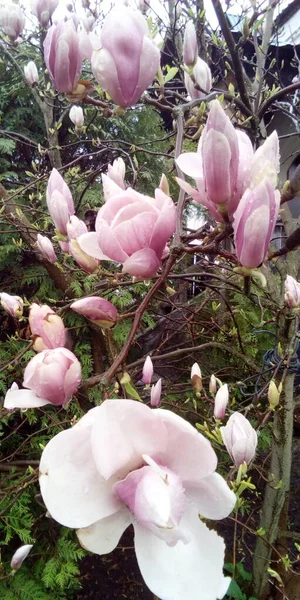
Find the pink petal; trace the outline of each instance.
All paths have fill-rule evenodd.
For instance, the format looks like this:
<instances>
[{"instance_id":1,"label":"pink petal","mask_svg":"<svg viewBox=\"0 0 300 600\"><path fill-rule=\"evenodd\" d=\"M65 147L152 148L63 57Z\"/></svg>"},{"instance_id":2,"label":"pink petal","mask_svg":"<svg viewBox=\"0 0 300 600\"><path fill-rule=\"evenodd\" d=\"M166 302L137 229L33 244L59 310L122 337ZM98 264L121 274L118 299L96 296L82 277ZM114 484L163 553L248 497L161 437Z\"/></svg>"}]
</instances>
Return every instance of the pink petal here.
<instances>
[{"instance_id":1,"label":"pink petal","mask_svg":"<svg viewBox=\"0 0 300 600\"><path fill-rule=\"evenodd\" d=\"M88 255L100 260L109 260L107 256L103 253L99 246L98 239L98 234L95 232L90 232L80 236L77 241L81 249Z\"/></svg>"},{"instance_id":2,"label":"pink petal","mask_svg":"<svg viewBox=\"0 0 300 600\"><path fill-rule=\"evenodd\" d=\"M154 411L137 401L123 399L125 400L110 400L103 403L100 407L96 415L91 437L94 460L100 473L105 479L109 479L112 475L122 473L126 476L129 471L136 469L144 464L142 454L154 454L165 449L166 445L166 429L161 420L154 416Z\"/></svg>"},{"instance_id":3,"label":"pink petal","mask_svg":"<svg viewBox=\"0 0 300 600\"><path fill-rule=\"evenodd\" d=\"M157 256L155 252L150 248L145 248L138 251L131 255L128 259L124 261L123 266L123 273L127 273L131 275L136 277L151 278L156 274L158 269L160 265L160 261Z\"/></svg>"},{"instance_id":4,"label":"pink petal","mask_svg":"<svg viewBox=\"0 0 300 600\"><path fill-rule=\"evenodd\" d=\"M57 521L65 526L74 528L90 526L100 519L110 516L119 510L121 504L112 492L112 486L115 481L105 481L100 475L94 462L90 439L90 433L101 407L97 407L88 412L75 426L58 434L50 440L42 454L40 465L40 484L42 497L52 517Z\"/></svg>"},{"instance_id":5,"label":"pink petal","mask_svg":"<svg viewBox=\"0 0 300 600\"><path fill-rule=\"evenodd\" d=\"M97 221L97 226L96 224L98 238L98 242L104 254L111 260L117 262L124 262L129 257L124 251L119 241L117 236L114 232L105 221L101 219L102 220Z\"/></svg>"},{"instance_id":6,"label":"pink petal","mask_svg":"<svg viewBox=\"0 0 300 600\"><path fill-rule=\"evenodd\" d=\"M210 200L215 203L221 203L225 202L229 199L231 194L230 179L230 168L231 152L229 143L225 136L221 133L212 129L207 132L207 133L203 142L203 162L205 177L207 195Z\"/></svg>"},{"instance_id":7,"label":"pink petal","mask_svg":"<svg viewBox=\"0 0 300 600\"><path fill-rule=\"evenodd\" d=\"M180 169L187 175L195 179L199 179L203 177L203 167L202 158L200 153L191 152L187 152L180 155L176 160L176 162Z\"/></svg>"},{"instance_id":8,"label":"pink petal","mask_svg":"<svg viewBox=\"0 0 300 600\"><path fill-rule=\"evenodd\" d=\"M142 212L140 212L125 222L122 222L113 229L113 234L117 239L123 251L129 256L138 251L149 247L151 238L158 216L156 213ZM101 246L103 247L102 242L100 237ZM122 261L126 260L127 256ZM101 235L99 230L99 236Z\"/></svg>"},{"instance_id":9,"label":"pink petal","mask_svg":"<svg viewBox=\"0 0 300 600\"><path fill-rule=\"evenodd\" d=\"M85 528L79 529L76 532L80 543L86 550L101 555L110 553L118 544L123 533L131 523L131 519L130 514L127 508L125 506L112 515L102 519Z\"/></svg>"},{"instance_id":10,"label":"pink petal","mask_svg":"<svg viewBox=\"0 0 300 600\"><path fill-rule=\"evenodd\" d=\"M8 391L5 397L3 406L8 410L11 410L16 408L23 409L36 408L50 403L49 399L44 399L37 396L34 391L21 389L19 390L8 390Z\"/></svg>"}]
</instances>

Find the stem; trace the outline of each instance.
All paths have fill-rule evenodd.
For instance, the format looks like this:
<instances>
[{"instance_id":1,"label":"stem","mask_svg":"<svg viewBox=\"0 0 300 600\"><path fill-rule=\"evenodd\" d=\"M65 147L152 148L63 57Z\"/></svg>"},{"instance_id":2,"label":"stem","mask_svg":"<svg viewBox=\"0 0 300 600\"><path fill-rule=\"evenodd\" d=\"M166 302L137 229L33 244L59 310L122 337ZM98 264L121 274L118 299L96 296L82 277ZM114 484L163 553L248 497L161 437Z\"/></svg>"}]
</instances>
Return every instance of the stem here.
<instances>
[{"instance_id":1,"label":"stem","mask_svg":"<svg viewBox=\"0 0 300 600\"><path fill-rule=\"evenodd\" d=\"M260 523L260 527L265 530L265 541L258 536L254 554L253 564L254 595L262 600L265 596L268 585L268 569L272 555L271 545L276 544L280 535L280 519L289 494L292 457L293 426L294 414L294 375L287 372L284 380L283 405L277 409L274 415L272 450L269 482L266 487L263 503ZM288 337L290 348L294 338L296 326L295 322L282 315L279 339Z\"/></svg>"}]
</instances>

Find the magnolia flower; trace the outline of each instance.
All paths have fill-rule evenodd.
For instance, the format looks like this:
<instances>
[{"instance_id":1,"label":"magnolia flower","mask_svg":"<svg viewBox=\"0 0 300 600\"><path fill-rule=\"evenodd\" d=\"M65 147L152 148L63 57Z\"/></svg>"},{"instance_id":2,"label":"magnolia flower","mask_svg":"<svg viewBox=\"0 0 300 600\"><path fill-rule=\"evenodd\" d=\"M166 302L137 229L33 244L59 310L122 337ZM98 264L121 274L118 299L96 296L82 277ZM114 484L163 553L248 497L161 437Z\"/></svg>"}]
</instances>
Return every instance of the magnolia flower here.
<instances>
[{"instance_id":1,"label":"magnolia flower","mask_svg":"<svg viewBox=\"0 0 300 600\"><path fill-rule=\"evenodd\" d=\"M274 189L268 179L265 179L253 189L247 189L241 199L237 209L234 215L234 220L233 224L236 253L242 266L248 269L259 267L266 257L270 242L276 223L280 206L280 192Z\"/></svg>"},{"instance_id":2,"label":"magnolia flower","mask_svg":"<svg viewBox=\"0 0 300 600\"><path fill-rule=\"evenodd\" d=\"M199 363L194 363L191 369L191 376L192 386L194 390L198 393L201 392L202 388L202 375L201 370L198 364Z\"/></svg>"},{"instance_id":3,"label":"magnolia flower","mask_svg":"<svg viewBox=\"0 0 300 600\"><path fill-rule=\"evenodd\" d=\"M285 292L284 299L287 305L291 308L298 308L300 305L300 283L295 280L292 276L288 275L287 276L285 282Z\"/></svg>"},{"instance_id":4,"label":"magnolia flower","mask_svg":"<svg viewBox=\"0 0 300 600\"><path fill-rule=\"evenodd\" d=\"M25 16L23 12L19 6L15 3L11 3L7 2L4 7L0 7L0 28L13 42L19 37L23 30L25 25Z\"/></svg>"},{"instance_id":5,"label":"magnolia flower","mask_svg":"<svg viewBox=\"0 0 300 600\"><path fill-rule=\"evenodd\" d=\"M94 40L94 50L91 60L92 70L97 81L109 94L114 102L123 107L136 104L142 94L153 80L158 70L160 61L160 52L154 41L150 37L147 22L140 12L134 10L127 6L120 5L112 10L105 18L99 40Z\"/></svg>"},{"instance_id":6,"label":"magnolia flower","mask_svg":"<svg viewBox=\"0 0 300 600\"><path fill-rule=\"evenodd\" d=\"M217 380L214 374L212 374L210 378L209 387L209 391L211 394L215 394L217 391Z\"/></svg>"},{"instance_id":7,"label":"magnolia flower","mask_svg":"<svg viewBox=\"0 0 300 600\"><path fill-rule=\"evenodd\" d=\"M54 168L51 172L48 183L46 193L46 197L48 209L56 228L61 234L66 235L67 233L67 224L70 216L74 214L75 210L71 192L69 188L58 171Z\"/></svg>"},{"instance_id":8,"label":"magnolia flower","mask_svg":"<svg viewBox=\"0 0 300 600\"><path fill-rule=\"evenodd\" d=\"M83 270L88 273L93 273L97 270L99 265L99 261L89 255L82 250L77 240L79 236L88 232L86 224L81 220L77 217L73 215L70 219L67 224L67 234L69 239L67 251L71 254L74 260L79 266Z\"/></svg>"},{"instance_id":9,"label":"magnolia flower","mask_svg":"<svg viewBox=\"0 0 300 600\"><path fill-rule=\"evenodd\" d=\"M253 458L254 458L257 444L257 434L256 432L248 420L240 412L234 412L230 417L226 425L220 428L222 438L228 452L236 467L239 467L243 462L250 463Z\"/></svg>"},{"instance_id":10,"label":"magnolia flower","mask_svg":"<svg viewBox=\"0 0 300 600\"><path fill-rule=\"evenodd\" d=\"M32 334L35 338L33 347L38 352L44 350L56 348L64 346L66 341L66 331L62 320L49 306L45 305L41 306L35 303L33 303L30 308L29 317L29 323Z\"/></svg>"},{"instance_id":11,"label":"magnolia flower","mask_svg":"<svg viewBox=\"0 0 300 600\"><path fill-rule=\"evenodd\" d=\"M22 564L27 557L31 550L33 546L32 544L27 544L20 547L19 547L13 555L10 565L13 570L15 570L19 569Z\"/></svg>"},{"instance_id":12,"label":"magnolia flower","mask_svg":"<svg viewBox=\"0 0 300 600\"><path fill-rule=\"evenodd\" d=\"M147 356L147 357L144 363L142 375L142 380L146 385L150 384L152 379L154 370L152 361L150 356Z\"/></svg>"},{"instance_id":13,"label":"magnolia flower","mask_svg":"<svg viewBox=\"0 0 300 600\"><path fill-rule=\"evenodd\" d=\"M168 249L166 243L175 230L176 218L176 210L172 200L158 188L155 192L155 199L143 195L130 188L123 190L111 180L109 186L113 186L117 194L109 197L106 203L99 210L95 223L96 232L91 232L81 236L78 239L79 244L86 253L101 260L112 260L123 264L123 272L138 277L149 278L155 275L161 263L162 258L168 255Z\"/></svg>"},{"instance_id":14,"label":"magnolia flower","mask_svg":"<svg viewBox=\"0 0 300 600\"><path fill-rule=\"evenodd\" d=\"M49 262L53 263L57 261L57 257L55 253L53 245L50 239L45 236L38 234L37 237L37 246L39 250L45 259L46 258Z\"/></svg>"},{"instance_id":15,"label":"magnolia flower","mask_svg":"<svg viewBox=\"0 0 300 600\"><path fill-rule=\"evenodd\" d=\"M59 0L31 0L31 9L33 13L37 18L39 22L42 27L46 27L53 13L58 6Z\"/></svg>"},{"instance_id":16,"label":"magnolia flower","mask_svg":"<svg viewBox=\"0 0 300 600\"><path fill-rule=\"evenodd\" d=\"M161 400L162 384L162 382L161 377L154 386L153 384L151 388L150 399L150 403L153 408L157 408L160 404Z\"/></svg>"},{"instance_id":17,"label":"magnolia flower","mask_svg":"<svg viewBox=\"0 0 300 600\"><path fill-rule=\"evenodd\" d=\"M196 62L191 71L191 75L192 73L195 83L194 82L189 74L185 72L184 75L185 86L189 95L192 100L204 97L206 91L207 93L211 90L212 84L212 78L211 71L207 63L202 59L198 57ZM195 88L195 84L198 84L199 86L204 92L200 91Z\"/></svg>"},{"instance_id":18,"label":"magnolia flower","mask_svg":"<svg viewBox=\"0 0 300 600\"><path fill-rule=\"evenodd\" d=\"M121 189L125 189L125 173L126 167L124 162L122 158L120 156L117 160L116 158L111 166L111 164L108 165L108 171L107 176L118 185Z\"/></svg>"},{"instance_id":19,"label":"magnolia flower","mask_svg":"<svg viewBox=\"0 0 300 600\"><path fill-rule=\"evenodd\" d=\"M24 68L24 72L25 78L28 84L31 86L38 83L39 82L39 78L38 71L36 65L34 61L30 61Z\"/></svg>"},{"instance_id":20,"label":"magnolia flower","mask_svg":"<svg viewBox=\"0 0 300 600\"><path fill-rule=\"evenodd\" d=\"M93 321L104 329L113 327L116 322L118 318L118 314L117 310L113 304L107 300L101 297L91 296L92 297L83 298L72 303L70 308L79 314L80 314Z\"/></svg>"},{"instance_id":21,"label":"magnolia flower","mask_svg":"<svg viewBox=\"0 0 300 600\"><path fill-rule=\"evenodd\" d=\"M280 399L280 392L274 380L271 380L269 384L268 391L268 396L269 406L271 410L274 410L279 403Z\"/></svg>"},{"instance_id":22,"label":"magnolia flower","mask_svg":"<svg viewBox=\"0 0 300 600\"><path fill-rule=\"evenodd\" d=\"M23 384L26 389L19 389L15 382L8 391L4 401L4 408L9 410L17 408L25 409L43 406L50 403L56 406L65 405L69 402L73 395L77 390L81 382L81 366L74 354L65 348L58 348L51 350L46 350L39 353L30 360L24 372L24 377Z\"/></svg>"},{"instance_id":23,"label":"magnolia flower","mask_svg":"<svg viewBox=\"0 0 300 600\"><path fill-rule=\"evenodd\" d=\"M232 219L242 197L247 188L253 189L266 177L272 187L276 185L279 166L279 151L278 136L275 131L269 136L261 147L254 153L251 142L245 133L235 129L217 99L210 104L210 110L206 125L199 141L197 153L185 153L180 155L176 161L181 170L196 180L197 190L181 179L177 179L179 184L194 200L207 208L214 219L218 221L223 221L224 217Z\"/></svg>"},{"instance_id":24,"label":"magnolia flower","mask_svg":"<svg viewBox=\"0 0 300 600\"><path fill-rule=\"evenodd\" d=\"M83 109L79 106L73 105L70 110L69 113L69 117L71 121L76 127L77 128L81 128L84 124L84 118Z\"/></svg>"},{"instance_id":25,"label":"magnolia flower","mask_svg":"<svg viewBox=\"0 0 300 600\"><path fill-rule=\"evenodd\" d=\"M72 19L51 26L44 41L44 57L47 68L49 71L54 85L57 91L67 94L70 94L76 90L79 80L82 67L82 53L80 47L80 42L79 35Z\"/></svg>"},{"instance_id":26,"label":"magnolia flower","mask_svg":"<svg viewBox=\"0 0 300 600\"><path fill-rule=\"evenodd\" d=\"M15 318L19 318L22 316L23 312L23 301L21 297L17 296L13 296L3 292L4 293L0 293L0 302L3 309L11 316Z\"/></svg>"},{"instance_id":27,"label":"magnolia flower","mask_svg":"<svg viewBox=\"0 0 300 600\"><path fill-rule=\"evenodd\" d=\"M184 34L183 51L183 62L187 67L195 65L197 61L198 55L198 50L197 35L195 27L191 19L186 25Z\"/></svg>"},{"instance_id":28,"label":"magnolia flower","mask_svg":"<svg viewBox=\"0 0 300 600\"><path fill-rule=\"evenodd\" d=\"M111 552L117 545L124 530L132 523L135 531L135 550L141 574L152 593L166 600L199 600L199 589L203 599L212 600L225 596L230 580L223 577L224 544L222 539L199 519L199 514L210 519L222 519L230 513L235 503L235 496L221 476L216 473L217 458L209 441L179 416L163 409L151 409L142 403L128 399L116 400L106 401L90 411L70 429L59 433L48 443L42 454L40 465L40 487L44 502L53 519L65 526L75 528L80 542L85 549L101 555Z\"/></svg>"},{"instance_id":29,"label":"magnolia flower","mask_svg":"<svg viewBox=\"0 0 300 600\"><path fill-rule=\"evenodd\" d=\"M214 402L214 415L216 419L223 419L225 415L226 409L229 399L229 395L228 386L227 384L223 384L219 389L216 394Z\"/></svg>"}]
</instances>

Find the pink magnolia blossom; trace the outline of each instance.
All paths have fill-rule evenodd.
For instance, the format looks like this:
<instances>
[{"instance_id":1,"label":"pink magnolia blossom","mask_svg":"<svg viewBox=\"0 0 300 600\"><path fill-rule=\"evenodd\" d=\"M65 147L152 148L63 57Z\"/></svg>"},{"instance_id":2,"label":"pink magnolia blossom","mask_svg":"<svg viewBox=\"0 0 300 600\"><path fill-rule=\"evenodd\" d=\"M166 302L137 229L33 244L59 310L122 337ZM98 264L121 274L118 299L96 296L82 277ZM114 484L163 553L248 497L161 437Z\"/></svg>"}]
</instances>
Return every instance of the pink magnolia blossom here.
<instances>
[{"instance_id":1,"label":"pink magnolia blossom","mask_svg":"<svg viewBox=\"0 0 300 600\"><path fill-rule=\"evenodd\" d=\"M197 35L195 27L191 19L187 23L185 27L183 47L183 62L187 67L195 65L197 61L198 55L198 50Z\"/></svg>"},{"instance_id":2,"label":"pink magnolia blossom","mask_svg":"<svg viewBox=\"0 0 300 600\"><path fill-rule=\"evenodd\" d=\"M91 232L78 237L79 246L89 255L99 259L116 261L123 264L123 272L138 277L149 278L155 275L161 263L162 258L168 254L166 243L175 230L176 218L176 210L172 200L158 188L155 192L155 199L143 195L130 188L123 190L110 179L110 183L119 193L108 198L107 202L101 208L98 213L95 227L97 232Z\"/></svg>"},{"instance_id":3,"label":"pink magnolia blossom","mask_svg":"<svg viewBox=\"0 0 300 600\"><path fill-rule=\"evenodd\" d=\"M108 92L114 102L123 107L136 104L142 94L152 82L158 70L160 61L160 52L154 41L150 37L147 22L140 12L134 10L127 6L119 5L108 14L104 21L100 39L95 42L95 50L92 56L91 62L94 75L99 84Z\"/></svg>"},{"instance_id":4,"label":"pink magnolia blossom","mask_svg":"<svg viewBox=\"0 0 300 600\"><path fill-rule=\"evenodd\" d=\"M65 346L66 340L66 331L62 320L49 306L45 305L41 306L35 303L33 303L30 308L29 317L29 324L33 336L35 336L34 343L34 349L39 352L43 350L56 348Z\"/></svg>"},{"instance_id":5,"label":"pink magnolia blossom","mask_svg":"<svg viewBox=\"0 0 300 600\"><path fill-rule=\"evenodd\" d=\"M204 97L206 91L207 93L211 90L212 84L212 78L211 71L207 63L202 59L199 56L191 72L195 80L195 85L190 75L185 72L184 75L185 86L189 95L192 100ZM204 92L196 89L195 86L197 83Z\"/></svg>"},{"instance_id":6,"label":"pink magnolia blossom","mask_svg":"<svg viewBox=\"0 0 300 600\"><path fill-rule=\"evenodd\" d=\"M73 200L71 192L64 180L57 170L53 168L50 175L46 192L46 197L48 209L56 228L61 234L66 235L67 233L67 224L70 217L75 212Z\"/></svg>"},{"instance_id":7,"label":"pink magnolia blossom","mask_svg":"<svg viewBox=\"0 0 300 600\"><path fill-rule=\"evenodd\" d=\"M24 13L20 7L15 3L5 2L5 6L0 7L0 29L11 39L9 40L15 41L19 37L23 30L25 25L25 17Z\"/></svg>"},{"instance_id":8,"label":"pink magnolia blossom","mask_svg":"<svg viewBox=\"0 0 300 600\"><path fill-rule=\"evenodd\" d=\"M227 384L223 384L219 389L216 394L214 402L214 415L216 419L224 419L226 410L229 399L229 395L228 386Z\"/></svg>"},{"instance_id":9,"label":"pink magnolia blossom","mask_svg":"<svg viewBox=\"0 0 300 600\"><path fill-rule=\"evenodd\" d=\"M44 57L46 65L56 90L62 93L70 94L76 90L82 67L82 53L80 47L80 39L73 21L74 20L70 19L67 21L61 21L56 25L52 25L48 31L47 35L44 42Z\"/></svg>"},{"instance_id":10,"label":"pink magnolia blossom","mask_svg":"<svg viewBox=\"0 0 300 600\"><path fill-rule=\"evenodd\" d=\"M90 411L70 429L59 433L47 444L40 461L40 487L44 502L53 519L65 526L75 528L80 542L87 550L101 555L109 553L116 547L123 532L132 523L135 533L134 544L139 567L146 584L155 595L166 600L199 600L199 590L203 599L214 600L225 595L231 579L223 577L224 544L222 539L199 519L199 514L210 519L222 519L230 513L235 503L235 496L221 476L216 473L217 457L209 441L179 416L163 409L152 409L137 401L125 399L106 401Z\"/></svg>"},{"instance_id":11,"label":"pink magnolia blossom","mask_svg":"<svg viewBox=\"0 0 300 600\"><path fill-rule=\"evenodd\" d=\"M265 179L254 188L246 190L242 198L234 215L234 220L233 224L236 253L242 266L250 269L260 267L266 256L275 226L280 206L280 192L274 189L268 179Z\"/></svg>"},{"instance_id":12,"label":"pink magnolia blossom","mask_svg":"<svg viewBox=\"0 0 300 600\"><path fill-rule=\"evenodd\" d=\"M285 282L285 293L284 298L287 305L291 308L298 308L300 305L300 283L293 278L292 276L288 275L287 276Z\"/></svg>"},{"instance_id":13,"label":"pink magnolia blossom","mask_svg":"<svg viewBox=\"0 0 300 600\"><path fill-rule=\"evenodd\" d=\"M69 113L69 117L71 121L76 127L77 128L81 128L84 124L84 116L82 107L74 105L70 109Z\"/></svg>"},{"instance_id":14,"label":"pink magnolia blossom","mask_svg":"<svg viewBox=\"0 0 300 600\"><path fill-rule=\"evenodd\" d=\"M20 547L19 547L13 555L10 565L13 570L15 570L19 569L22 564L29 554L33 546L32 544L27 544Z\"/></svg>"},{"instance_id":15,"label":"pink magnolia blossom","mask_svg":"<svg viewBox=\"0 0 300 600\"><path fill-rule=\"evenodd\" d=\"M152 385L151 389L150 398L150 403L153 408L157 408L160 404L161 402L162 382L161 377L157 382L156 384Z\"/></svg>"},{"instance_id":16,"label":"pink magnolia blossom","mask_svg":"<svg viewBox=\"0 0 300 600\"><path fill-rule=\"evenodd\" d=\"M23 312L23 301L21 297L17 296L13 296L4 292L0 294L0 302L3 309L11 316L15 318L19 318L22 316Z\"/></svg>"},{"instance_id":17,"label":"pink magnolia blossom","mask_svg":"<svg viewBox=\"0 0 300 600\"><path fill-rule=\"evenodd\" d=\"M24 68L24 75L27 83L31 86L38 83L39 82L39 78L38 71L36 65L33 61L29 61L29 62Z\"/></svg>"},{"instance_id":18,"label":"pink magnolia blossom","mask_svg":"<svg viewBox=\"0 0 300 600\"><path fill-rule=\"evenodd\" d=\"M278 136L275 130L254 154L250 140L244 132L235 129L219 103L216 99L210 103L210 113L205 127L199 141L197 153L185 153L180 155L177 160L177 164L184 173L195 179L197 190L181 179L177 179L179 184L194 200L207 208L214 219L218 221L223 221L225 216L232 220L233 216L246 189L255 187L266 177L274 188L276 184L279 167L279 151Z\"/></svg>"},{"instance_id":19,"label":"pink magnolia blossom","mask_svg":"<svg viewBox=\"0 0 300 600\"><path fill-rule=\"evenodd\" d=\"M37 246L40 252L43 256L45 258L50 262L53 263L57 261L57 257L52 243L50 239L45 236L38 234L37 237Z\"/></svg>"},{"instance_id":20,"label":"pink magnolia blossom","mask_svg":"<svg viewBox=\"0 0 300 600\"><path fill-rule=\"evenodd\" d=\"M83 298L72 303L70 308L76 312L90 319L103 328L109 328L113 327L116 322L118 318L118 314L117 310L113 304L107 300L101 297L91 296L92 297Z\"/></svg>"},{"instance_id":21,"label":"pink magnolia blossom","mask_svg":"<svg viewBox=\"0 0 300 600\"><path fill-rule=\"evenodd\" d=\"M236 467L239 467L243 462L250 463L253 458L254 458L257 444L257 434L247 418L238 412L234 412L230 417L226 425L220 428L222 438L228 452Z\"/></svg>"},{"instance_id":22,"label":"pink magnolia blossom","mask_svg":"<svg viewBox=\"0 0 300 600\"><path fill-rule=\"evenodd\" d=\"M149 385L151 383L153 375L154 370L152 361L150 356L147 356L147 357L144 363L142 375L142 380L145 384Z\"/></svg>"},{"instance_id":23,"label":"pink magnolia blossom","mask_svg":"<svg viewBox=\"0 0 300 600\"><path fill-rule=\"evenodd\" d=\"M73 395L77 390L81 382L81 366L78 360L73 353L65 348L58 348L50 350L44 350L31 359L24 372L23 386L28 389L19 389L15 382L6 395L4 402L4 408L11 410L17 408L24 409L40 407L50 403L56 406L65 405L69 402Z\"/></svg>"},{"instance_id":24,"label":"pink magnolia blossom","mask_svg":"<svg viewBox=\"0 0 300 600\"><path fill-rule=\"evenodd\" d=\"M99 261L92 257L82 250L77 240L79 236L88 232L86 224L81 220L77 217L73 215L67 224L67 234L69 239L67 251L71 254L74 260L79 266L83 270L88 273L93 273L97 270L99 265Z\"/></svg>"},{"instance_id":25,"label":"pink magnolia blossom","mask_svg":"<svg viewBox=\"0 0 300 600\"><path fill-rule=\"evenodd\" d=\"M30 4L32 12L37 18L39 22L42 27L46 27L53 13L58 6L59 0L31 0Z\"/></svg>"},{"instance_id":26,"label":"pink magnolia blossom","mask_svg":"<svg viewBox=\"0 0 300 600\"><path fill-rule=\"evenodd\" d=\"M117 160L116 158L111 166L111 164L108 165L108 171L107 176L118 185L121 189L125 189L125 172L126 168L123 160L120 156Z\"/></svg>"}]
</instances>

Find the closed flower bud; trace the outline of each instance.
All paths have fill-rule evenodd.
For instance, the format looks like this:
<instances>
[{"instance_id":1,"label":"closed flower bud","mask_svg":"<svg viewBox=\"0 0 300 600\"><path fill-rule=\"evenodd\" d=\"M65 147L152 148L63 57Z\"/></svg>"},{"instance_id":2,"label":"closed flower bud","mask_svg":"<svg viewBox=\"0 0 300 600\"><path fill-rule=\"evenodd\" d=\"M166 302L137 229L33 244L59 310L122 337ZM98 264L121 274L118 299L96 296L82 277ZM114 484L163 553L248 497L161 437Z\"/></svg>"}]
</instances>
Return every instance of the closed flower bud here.
<instances>
[{"instance_id":1,"label":"closed flower bud","mask_svg":"<svg viewBox=\"0 0 300 600\"><path fill-rule=\"evenodd\" d=\"M107 174L109 178L117 184L120 188L125 189L125 173L126 167L124 162L122 158L120 156L119 158L114 160L113 165L108 164L108 172Z\"/></svg>"},{"instance_id":2,"label":"closed flower bud","mask_svg":"<svg viewBox=\"0 0 300 600\"><path fill-rule=\"evenodd\" d=\"M274 410L279 403L280 397L280 393L278 389L274 380L271 380L269 384L268 391L268 396L269 406L271 410Z\"/></svg>"},{"instance_id":3,"label":"closed flower bud","mask_svg":"<svg viewBox=\"0 0 300 600\"><path fill-rule=\"evenodd\" d=\"M79 81L83 61L82 52L80 46L80 37L71 18L67 21L61 21L56 25L52 25L48 31L47 35L44 42L44 59L54 85L57 91L67 94L73 93L76 89Z\"/></svg>"},{"instance_id":4,"label":"closed flower bud","mask_svg":"<svg viewBox=\"0 0 300 600\"><path fill-rule=\"evenodd\" d=\"M151 383L152 378L154 370L152 361L150 357L151 356L147 356L143 368L142 377L142 381L147 385Z\"/></svg>"},{"instance_id":5,"label":"closed flower bud","mask_svg":"<svg viewBox=\"0 0 300 600\"><path fill-rule=\"evenodd\" d=\"M23 30L25 25L25 16L23 12L19 6L15 3L5 3L5 6L0 8L0 29L11 39L9 40L15 41L19 37Z\"/></svg>"},{"instance_id":6,"label":"closed flower bud","mask_svg":"<svg viewBox=\"0 0 300 600\"><path fill-rule=\"evenodd\" d=\"M162 382L161 377L154 386L153 384L151 388L150 403L153 408L157 408L160 404L161 400Z\"/></svg>"},{"instance_id":7,"label":"closed flower bud","mask_svg":"<svg viewBox=\"0 0 300 600\"><path fill-rule=\"evenodd\" d=\"M15 570L19 569L22 564L27 557L31 550L33 546L32 544L25 544L27 545L23 545L17 549L12 558L11 561L10 565L13 570Z\"/></svg>"},{"instance_id":8,"label":"closed flower bud","mask_svg":"<svg viewBox=\"0 0 300 600\"><path fill-rule=\"evenodd\" d=\"M69 113L69 117L71 121L75 126L77 128L81 128L84 124L84 118L83 109L79 106L73 105L70 110Z\"/></svg>"},{"instance_id":9,"label":"closed flower bud","mask_svg":"<svg viewBox=\"0 0 300 600\"><path fill-rule=\"evenodd\" d=\"M39 82L39 78L38 71L36 65L33 61L30 61L24 68L24 72L25 78L28 84L31 86L38 83Z\"/></svg>"},{"instance_id":10,"label":"closed flower bud","mask_svg":"<svg viewBox=\"0 0 300 600\"><path fill-rule=\"evenodd\" d=\"M70 308L76 312L88 318L105 329L113 327L116 322L118 318L118 313L116 307L112 303L105 299L100 297L94 296L89 297L78 300L71 304Z\"/></svg>"},{"instance_id":11,"label":"closed flower bud","mask_svg":"<svg viewBox=\"0 0 300 600\"><path fill-rule=\"evenodd\" d=\"M53 245L50 239L45 236L38 234L37 237L37 247L40 252L43 256L45 258L50 262L53 263L57 261L57 257L55 253Z\"/></svg>"},{"instance_id":12,"label":"closed flower bud","mask_svg":"<svg viewBox=\"0 0 300 600\"><path fill-rule=\"evenodd\" d=\"M186 25L184 34L183 51L183 61L186 66L193 66L196 64L198 56L198 52L197 35L195 27L192 21L188 21Z\"/></svg>"},{"instance_id":13,"label":"closed flower bud","mask_svg":"<svg viewBox=\"0 0 300 600\"><path fill-rule=\"evenodd\" d=\"M90 274L94 273L98 268L99 264L99 260L92 257L82 250L77 240L72 238L69 242L69 251L72 256L74 260L82 270Z\"/></svg>"},{"instance_id":14,"label":"closed flower bud","mask_svg":"<svg viewBox=\"0 0 300 600\"><path fill-rule=\"evenodd\" d=\"M211 71L207 63L202 59L199 56L196 63L192 69L192 73L194 80L194 82L191 78L187 73L184 74L185 86L189 95L192 99L192 100L201 98L205 96L205 92L209 92L212 86L212 80ZM194 85L197 84L203 91L197 90Z\"/></svg>"},{"instance_id":15,"label":"closed flower bud","mask_svg":"<svg viewBox=\"0 0 300 600\"><path fill-rule=\"evenodd\" d=\"M287 305L291 308L298 308L300 305L300 283L295 280L292 276L288 275L287 276L285 282L285 293L284 298Z\"/></svg>"},{"instance_id":16,"label":"closed flower bud","mask_svg":"<svg viewBox=\"0 0 300 600\"><path fill-rule=\"evenodd\" d=\"M3 309L10 315L15 318L19 318L22 316L23 312L23 299L18 296L12 296L6 293L0 293L0 302L2 306Z\"/></svg>"},{"instance_id":17,"label":"closed flower bud","mask_svg":"<svg viewBox=\"0 0 300 600\"><path fill-rule=\"evenodd\" d=\"M216 394L214 404L214 415L216 419L223 419L225 416L225 414L229 398L228 384L223 384L219 389Z\"/></svg>"},{"instance_id":18,"label":"closed flower bud","mask_svg":"<svg viewBox=\"0 0 300 600\"><path fill-rule=\"evenodd\" d=\"M212 374L210 378L209 387L209 391L213 396L217 391L217 380L214 374Z\"/></svg>"},{"instance_id":19,"label":"closed flower bud","mask_svg":"<svg viewBox=\"0 0 300 600\"><path fill-rule=\"evenodd\" d=\"M250 463L253 458L254 458L257 444L257 434L247 418L240 413L234 412L230 417L226 425L226 426L220 428L222 438L228 452L236 467L239 467L243 462Z\"/></svg>"},{"instance_id":20,"label":"closed flower bud","mask_svg":"<svg viewBox=\"0 0 300 600\"><path fill-rule=\"evenodd\" d=\"M31 9L33 13L37 18L39 22L42 27L46 27L53 13L58 6L59 0L31 0Z\"/></svg>"},{"instance_id":21,"label":"closed flower bud","mask_svg":"<svg viewBox=\"0 0 300 600\"><path fill-rule=\"evenodd\" d=\"M194 390L196 393L200 393L202 389L202 377L201 370L198 364L199 363L194 363L191 369L191 376L192 386Z\"/></svg>"},{"instance_id":22,"label":"closed flower bud","mask_svg":"<svg viewBox=\"0 0 300 600\"><path fill-rule=\"evenodd\" d=\"M71 191L57 170L53 169L49 178L46 195L48 210L57 230L63 235L67 235L67 224L71 215L73 215L75 211Z\"/></svg>"}]
</instances>

